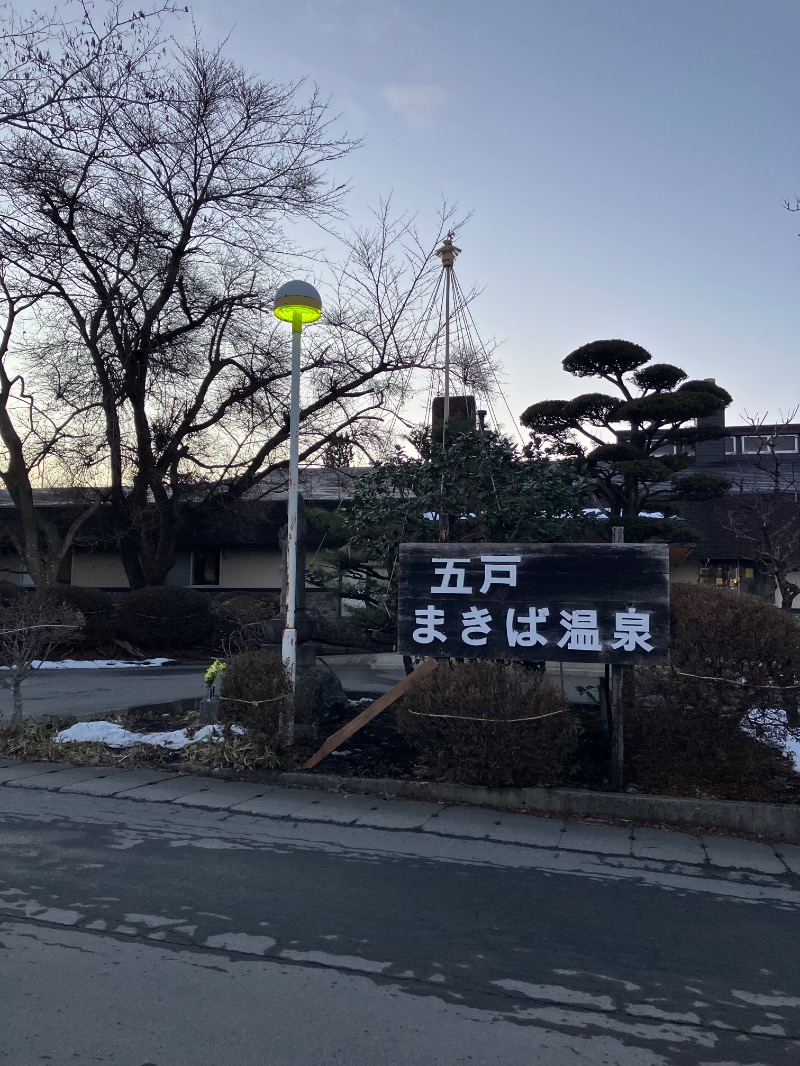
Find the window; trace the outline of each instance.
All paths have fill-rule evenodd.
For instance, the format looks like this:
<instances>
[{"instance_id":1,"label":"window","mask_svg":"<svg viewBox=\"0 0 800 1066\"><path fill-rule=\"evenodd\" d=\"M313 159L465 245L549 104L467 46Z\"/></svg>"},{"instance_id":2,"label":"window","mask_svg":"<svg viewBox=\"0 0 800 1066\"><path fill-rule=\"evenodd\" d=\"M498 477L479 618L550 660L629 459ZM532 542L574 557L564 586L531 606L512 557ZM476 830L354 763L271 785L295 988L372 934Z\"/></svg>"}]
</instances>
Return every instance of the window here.
<instances>
[{"instance_id":1,"label":"window","mask_svg":"<svg viewBox=\"0 0 800 1066\"><path fill-rule=\"evenodd\" d=\"M797 435L791 434L781 434L770 437L766 435L758 436L742 436L742 451L746 454L768 453L772 448L777 453L796 453L798 449L797 444Z\"/></svg>"},{"instance_id":2,"label":"window","mask_svg":"<svg viewBox=\"0 0 800 1066\"><path fill-rule=\"evenodd\" d=\"M209 586L218 586L220 573L220 553L218 549L197 550L192 553L192 585Z\"/></svg>"},{"instance_id":3,"label":"window","mask_svg":"<svg viewBox=\"0 0 800 1066\"><path fill-rule=\"evenodd\" d=\"M725 454L728 455L735 454L737 449L736 448L737 437L727 436L725 439Z\"/></svg>"},{"instance_id":4,"label":"window","mask_svg":"<svg viewBox=\"0 0 800 1066\"><path fill-rule=\"evenodd\" d=\"M708 561L700 570L699 583L736 590L753 591L755 579L755 572L752 564L733 561L718 562Z\"/></svg>"},{"instance_id":5,"label":"window","mask_svg":"<svg viewBox=\"0 0 800 1066\"><path fill-rule=\"evenodd\" d=\"M695 454L695 447L694 443L665 443L656 448L651 454L656 457L677 455L684 454Z\"/></svg>"}]
</instances>

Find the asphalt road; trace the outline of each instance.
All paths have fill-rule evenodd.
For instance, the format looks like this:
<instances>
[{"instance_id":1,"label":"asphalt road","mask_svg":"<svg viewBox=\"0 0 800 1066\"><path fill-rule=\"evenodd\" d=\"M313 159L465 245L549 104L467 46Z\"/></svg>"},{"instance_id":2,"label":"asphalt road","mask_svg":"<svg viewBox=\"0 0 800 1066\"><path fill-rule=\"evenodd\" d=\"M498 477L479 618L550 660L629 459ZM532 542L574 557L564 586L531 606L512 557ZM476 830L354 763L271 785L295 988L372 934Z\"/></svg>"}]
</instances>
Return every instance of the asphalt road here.
<instances>
[{"instance_id":1,"label":"asphalt road","mask_svg":"<svg viewBox=\"0 0 800 1066\"><path fill-rule=\"evenodd\" d=\"M29 1066L101 1063L111 1066L376 1066L683 1066L788 1066L800 1062L799 876L746 869L638 859L612 845L622 831L596 835L598 854L484 840L493 812L464 810L452 836L254 816L230 811L0 786L0 1064ZM388 804L380 816L401 826L409 804Z\"/></svg>"},{"instance_id":2,"label":"asphalt road","mask_svg":"<svg viewBox=\"0 0 800 1066\"><path fill-rule=\"evenodd\" d=\"M24 715L40 719L49 715L89 719L143 705L164 704L202 697L204 693L203 666L168 666L113 669L45 669L36 671L22 684ZM9 689L0 686L0 719L11 716L11 695Z\"/></svg>"}]
</instances>

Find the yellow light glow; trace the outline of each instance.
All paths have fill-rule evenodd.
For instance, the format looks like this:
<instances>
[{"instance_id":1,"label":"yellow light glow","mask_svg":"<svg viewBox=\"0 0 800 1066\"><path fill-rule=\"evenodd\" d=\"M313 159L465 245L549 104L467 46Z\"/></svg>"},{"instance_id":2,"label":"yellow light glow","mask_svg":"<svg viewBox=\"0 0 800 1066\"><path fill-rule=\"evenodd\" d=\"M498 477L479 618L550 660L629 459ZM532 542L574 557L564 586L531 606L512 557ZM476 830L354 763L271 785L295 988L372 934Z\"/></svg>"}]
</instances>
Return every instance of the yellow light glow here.
<instances>
[{"instance_id":1,"label":"yellow light glow","mask_svg":"<svg viewBox=\"0 0 800 1066\"><path fill-rule=\"evenodd\" d=\"M306 304L301 297L286 298L286 302L276 301L273 314L282 321L293 323L297 316L303 325L315 322L321 317L322 312L320 306L315 306L310 300Z\"/></svg>"}]
</instances>

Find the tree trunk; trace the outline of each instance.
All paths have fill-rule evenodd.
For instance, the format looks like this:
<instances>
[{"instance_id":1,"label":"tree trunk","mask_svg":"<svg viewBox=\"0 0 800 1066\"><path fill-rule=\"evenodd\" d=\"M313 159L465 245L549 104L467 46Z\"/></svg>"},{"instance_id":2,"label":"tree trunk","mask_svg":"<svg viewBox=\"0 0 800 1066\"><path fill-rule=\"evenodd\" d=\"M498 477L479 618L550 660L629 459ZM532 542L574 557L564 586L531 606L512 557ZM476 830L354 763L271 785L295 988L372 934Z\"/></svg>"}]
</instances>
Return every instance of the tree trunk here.
<instances>
[{"instance_id":1,"label":"tree trunk","mask_svg":"<svg viewBox=\"0 0 800 1066\"><path fill-rule=\"evenodd\" d=\"M170 499L158 507L154 505L139 507L132 505L128 497L120 505L118 501L114 507L114 514L120 557L131 589L163 585L176 560L177 526L176 503Z\"/></svg>"},{"instance_id":2,"label":"tree trunk","mask_svg":"<svg viewBox=\"0 0 800 1066\"><path fill-rule=\"evenodd\" d=\"M795 598L800 594L800 585L790 581L784 576L777 576L776 580L781 598L781 609L788 611L792 609Z\"/></svg>"},{"instance_id":3,"label":"tree trunk","mask_svg":"<svg viewBox=\"0 0 800 1066\"><path fill-rule=\"evenodd\" d=\"M22 729L23 704L21 687L22 683L20 678L14 677L12 680L12 713L10 721L10 726L13 733L20 733Z\"/></svg>"}]
</instances>

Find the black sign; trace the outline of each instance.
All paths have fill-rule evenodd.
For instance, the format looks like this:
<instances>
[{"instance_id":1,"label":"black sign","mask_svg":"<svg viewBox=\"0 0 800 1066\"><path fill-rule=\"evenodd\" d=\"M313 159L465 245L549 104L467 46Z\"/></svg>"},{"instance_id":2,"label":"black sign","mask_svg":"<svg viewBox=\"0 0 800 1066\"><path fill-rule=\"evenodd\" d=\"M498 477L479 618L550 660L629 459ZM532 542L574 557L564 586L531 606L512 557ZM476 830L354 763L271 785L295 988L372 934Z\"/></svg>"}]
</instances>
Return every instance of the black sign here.
<instances>
[{"instance_id":1,"label":"black sign","mask_svg":"<svg viewBox=\"0 0 800 1066\"><path fill-rule=\"evenodd\" d=\"M667 545L484 544L404 544L400 549L398 648L401 654L537 661L594 662L624 664L656 664L668 661L669 628L668 553Z\"/></svg>"}]
</instances>

